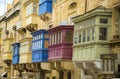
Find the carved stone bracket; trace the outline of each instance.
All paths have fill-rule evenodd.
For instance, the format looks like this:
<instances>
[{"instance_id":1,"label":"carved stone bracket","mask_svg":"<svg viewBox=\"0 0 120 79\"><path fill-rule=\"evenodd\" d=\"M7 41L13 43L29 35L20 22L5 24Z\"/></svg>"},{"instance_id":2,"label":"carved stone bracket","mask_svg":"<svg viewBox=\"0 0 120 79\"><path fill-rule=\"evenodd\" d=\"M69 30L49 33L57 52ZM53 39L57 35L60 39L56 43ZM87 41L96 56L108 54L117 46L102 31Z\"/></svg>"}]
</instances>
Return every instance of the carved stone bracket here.
<instances>
[{"instance_id":1,"label":"carved stone bracket","mask_svg":"<svg viewBox=\"0 0 120 79\"><path fill-rule=\"evenodd\" d=\"M33 32L37 30L37 24L31 24L27 26L26 25L26 29L30 32Z\"/></svg>"}]
</instances>

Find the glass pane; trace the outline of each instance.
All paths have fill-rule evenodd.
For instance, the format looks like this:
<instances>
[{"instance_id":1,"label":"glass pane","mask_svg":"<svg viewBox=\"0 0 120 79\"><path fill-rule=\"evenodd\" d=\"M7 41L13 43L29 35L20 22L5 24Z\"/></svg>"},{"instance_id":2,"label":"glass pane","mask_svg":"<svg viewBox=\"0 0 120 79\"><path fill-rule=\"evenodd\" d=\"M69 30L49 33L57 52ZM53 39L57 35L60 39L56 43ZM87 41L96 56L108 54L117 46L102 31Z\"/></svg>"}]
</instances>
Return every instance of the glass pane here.
<instances>
[{"instance_id":1,"label":"glass pane","mask_svg":"<svg viewBox=\"0 0 120 79\"><path fill-rule=\"evenodd\" d=\"M90 28L88 28L87 31L87 41L90 41Z\"/></svg>"},{"instance_id":2,"label":"glass pane","mask_svg":"<svg viewBox=\"0 0 120 79\"><path fill-rule=\"evenodd\" d=\"M84 29L83 34L83 42L85 42L86 38L86 31Z\"/></svg>"},{"instance_id":3,"label":"glass pane","mask_svg":"<svg viewBox=\"0 0 120 79\"><path fill-rule=\"evenodd\" d=\"M55 45L56 44L56 40L57 42L56 37L56 32L54 35L55 39L54 37L55 41Z\"/></svg>"},{"instance_id":4,"label":"glass pane","mask_svg":"<svg viewBox=\"0 0 120 79\"><path fill-rule=\"evenodd\" d=\"M105 27L100 27L99 32L99 40L107 40L107 28Z\"/></svg>"},{"instance_id":5,"label":"glass pane","mask_svg":"<svg viewBox=\"0 0 120 79\"><path fill-rule=\"evenodd\" d=\"M42 49L43 42L41 39L41 47Z\"/></svg>"},{"instance_id":6,"label":"glass pane","mask_svg":"<svg viewBox=\"0 0 120 79\"><path fill-rule=\"evenodd\" d=\"M73 42L73 32L71 31L67 31L65 37L66 35L66 40L64 41L71 43Z\"/></svg>"},{"instance_id":7,"label":"glass pane","mask_svg":"<svg viewBox=\"0 0 120 79\"><path fill-rule=\"evenodd\" d=\"M37 12L37 8L35 7L33 7L33 13L36 13Z\"/></svg>"},{"instance_id":8,"label":"glass pane","mask_svg":"<svg viewBox=\"0 0 120 79\"><path fill-rule=\"evenodd\" d=\"M94 40L95 35L94 28L92 28L92 40Z\"/></svg>"},{"instance_id":9,"label":"glass pane","mask_svg":"<svg viewBox=\"0 0 120 79\"><path fill-rule=\"evenodd\" d=\"M63 33L59 32L59 37L60 35L59 42L60 43L62 43L62 34Z\"/></svg>"},{"instance_id":10,"label":"glass pane","mask_svg":"<svg viewBox=\"0 0 120 79\"><path fill-rule=\"evenodd\" d=\"M79 34L79 38L78 42L81 43L81 31Z\"/></svg>"},{"instance_id":11,"label":"glass pane","mask_svg":"<svg viewBox=\"0 0 120 79\"><path fill-rule=\"evenodd\" d=\"M57 42L59 45L59 40L60 36L59 35L59 31L57 34L58 38L57 37Z\"/></svg>"},{"instance_id":12,"label":"glass pane","mask_svg":"<svg viewBox=\"0 0 120 79\"><path fill-rule=\"evenodd\" d=\"M77 33L75 31L74 36L74 44L78 43L77 42Z\"/></svg>"}]
</instances>

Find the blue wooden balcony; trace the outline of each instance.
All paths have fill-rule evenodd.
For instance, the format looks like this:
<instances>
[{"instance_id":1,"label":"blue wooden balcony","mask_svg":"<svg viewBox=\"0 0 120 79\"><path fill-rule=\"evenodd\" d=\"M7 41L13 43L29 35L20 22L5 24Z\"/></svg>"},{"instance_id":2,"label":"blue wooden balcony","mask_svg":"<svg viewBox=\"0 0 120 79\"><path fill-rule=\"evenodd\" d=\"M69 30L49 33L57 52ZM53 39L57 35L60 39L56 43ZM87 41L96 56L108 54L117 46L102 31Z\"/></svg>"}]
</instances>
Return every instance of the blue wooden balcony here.
<instances>
[{"instance_id":1,"label":"blue wooden balcony","mask_svg":"<svg viewBox=\"0 0 120 79\"><path fill-rule=\"evenodd\" d=\"M40 0L39 3L39 14L38 12L39 16L47 13L52 13L52 0Z\"/></svg>"},{"instance_id":2,"label":"blue wooden balcony","mask_svg":"<svg viewBox=\"0 0 120 79\"><path fill-rule=\"evenodd\" d=\"M19 54L20 43L14 43L13 46L13 55Z\"/></svg>"},{"instance_id":3,"label":"blue wooden balcony","mask_svg":"<svg viewBox=\"0 0 120 79\"><path fill-rule=\"evenodd\" d=\"M18 64L19 62L19 55L13 55L12 58L12 64Z\"/></svg>"},{"instance_id":4,"label":"blue wooden balcony","mask_svg":"<svg viewBox=\"0 0 120 79\"><path fill-rule=\"evenodd\" d=\"M48 61L48 40L49 42L48 34L46 30L39 30L31 33L33 37L32 44L32 62L44 62Z\"/></svg>"},{"instance_id":5,"label":"blue wooden balcony","mask_svg":"<svg viewBox=\"0 0 120 79\"><path fill-rule=\"evenodd\" d=\"M42 51L37 51L32 53L32 62L47 62L48 60L48 50L40 50ZM43 51L44 51L44 52L43 53Z\"/></svg>"},{"instance_id":6,"label":"blue wooden balcony","mask_svg":"<svg viewBox=\"0 0 120 79\"><path fill-rule=\"evenodd\" d=\"M18 64L19 62L19 53L20 43L15 43L11 45L13 46L13 47L12 51L13 49L12 54L12 64Z\"/></svg>"}]
</instances>

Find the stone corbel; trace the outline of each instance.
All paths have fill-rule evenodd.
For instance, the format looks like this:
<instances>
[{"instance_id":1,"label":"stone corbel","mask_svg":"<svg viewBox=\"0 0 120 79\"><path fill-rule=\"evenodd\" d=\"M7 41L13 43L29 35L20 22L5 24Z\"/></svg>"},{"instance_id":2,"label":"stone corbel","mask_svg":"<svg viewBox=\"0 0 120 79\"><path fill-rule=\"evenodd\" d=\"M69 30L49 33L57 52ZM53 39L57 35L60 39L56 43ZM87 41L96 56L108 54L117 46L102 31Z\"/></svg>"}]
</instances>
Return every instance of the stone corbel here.
<instances>
[{"instance_id":1,"label":"stone corbel","mask_svg":"<svg viewBox=\"0 0 120 79\"><path fill-rule=\"evenodd\" d=\"M50 62L50 68L51 70L55 69L55 62Z\"/></svg>"},{"instance_id":2,"label":"stone corbel","mask_svg":"<svg viewBox=\"0 0 120 79\"><path fill-rule=\"evenodd\" d=\"M32 64L26 64L26 69L29 70L34 71L34 66L33 68Z\"/></svg>"},{"instance_id":3,"label":"stone corbel","mask_svg":"<svg viewBox=\"0 0 120 79\"><path fill-rule=\"evenodd\" d=\"M50 70L50 63L48 62L41 62L41 68L44 70Z\"/></svg>"},{"instance_id":4,"label":"stone corbel","mask_svg":"<svg viewBox=\"0 0 120 79\"><path fill-rule=\"evenodd\" d=\"M21 28L16 31L22 35L26 33L26 28L22 28L24 27Z\"/></svg>"},{"instance_id":5,"label":"stone corbel","mask_svg":"<svg viewBox=\"0 0 120 79\"><path fill-rule=\"evenodd\" d=\"M62 70L63 69L62 65L62 62L60 61L56 61L55 64L55 68L58 70Z\"/></svg>"},{"instance_id":6,"label":"stone corbel","mask_svg":"<svg viewBox=\"0 0 120 79\"><path fill-rule=\"evenodd\" d=\"M47 13L40 16L40 18L44 21L49 21L51 17L51 14Z\"/></svg>"},{"instance_id":7,"label":"stone corbel","mask_svg":"<svg viewBox=\"0 0 120 79\"><path fill-rule=\"evenodd\" d=\"M27 26L26 25L26 29L30 32L33 32L37 30L37 24L31 24Z\"/></svg>"}]
</instances>

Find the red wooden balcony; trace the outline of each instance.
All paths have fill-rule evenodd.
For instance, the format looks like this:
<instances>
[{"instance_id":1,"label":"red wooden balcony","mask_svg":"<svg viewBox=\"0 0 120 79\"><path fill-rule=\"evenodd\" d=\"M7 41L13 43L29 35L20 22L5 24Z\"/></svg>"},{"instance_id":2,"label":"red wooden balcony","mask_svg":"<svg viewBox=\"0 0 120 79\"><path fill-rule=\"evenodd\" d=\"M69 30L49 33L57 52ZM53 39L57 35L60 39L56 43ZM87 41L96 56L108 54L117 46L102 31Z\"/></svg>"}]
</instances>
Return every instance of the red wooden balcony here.
<instances>
[{"instance_id":1,"label":"red wooden balcony","mask_svg":"<svg viewBox=\"0 0 120 79\"><path fill-rule=\"evenodd\" d=\"M62 60L67 59L69 60L70 59L71 61L72 58L72 54L73 48L72 50L73 40L73 26L71 25L65 25L63 26L64 25L53 28L49 30L48 29L49 35L49 58L47 59L52 60L61 60L64 59Z\"/></svg>"}]
</instances>

